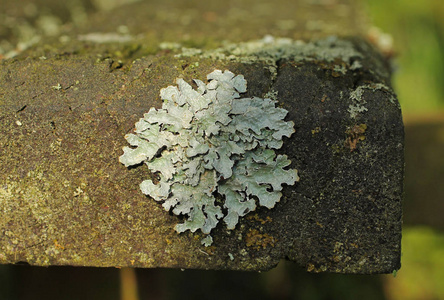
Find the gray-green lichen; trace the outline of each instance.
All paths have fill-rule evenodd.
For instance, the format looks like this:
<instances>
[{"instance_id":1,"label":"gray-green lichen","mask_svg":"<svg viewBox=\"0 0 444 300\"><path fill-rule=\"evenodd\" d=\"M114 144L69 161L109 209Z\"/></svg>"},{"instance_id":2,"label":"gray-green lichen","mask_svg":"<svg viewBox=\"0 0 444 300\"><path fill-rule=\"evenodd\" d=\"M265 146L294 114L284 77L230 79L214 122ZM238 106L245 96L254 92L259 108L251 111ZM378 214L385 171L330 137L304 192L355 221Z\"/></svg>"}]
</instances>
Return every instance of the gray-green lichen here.
<instances>
[{"instance_id":1,"label":"gray-green lichen","mask_svg":"<svg viewBox=\"0 0 444 300\"><path fill-rule=\"evenodd\" d=\"M280 60L290 60L296 62L322 61L330 63L334 63L338 60L342 61L348 64L352 70L359 69L362 65L360 61L363 57L361 53L355 49L352 42L332 36L311 42L305 42L301 40L295 40L288 38L276 38L272 36L265 36L263 39L250 41L242 43L229 43L222 47L211 50L204 50L192 48L181 48L181 52L176 55L180 57L198 56L204 58L209 58L221 60L225 60L238 61L244 63L251 63L264 62L275 77L277 73L277 62ZM345 74L347 70L344 66L337 64L335 67L335 71ZM176 50L180 45L174 44Z\"/></svg>"},{"instance_id":2,"label":"gray-green lichen","mask_svg":"<svg viewBox=\"0 0 444 300\"><path fill-rule=\"evenodd\" d=\"M350 95L349 97L352 104L349 105L348 111L351 118L356 118L360 112L361 113L368 111L367 107L364 105L368 103L363 97L365 90L375 91L377 90L381 90L391 94L389 101L393 104L399 106L396 100L393 95L393 93L391 89L385 85L381 83L376 83L374 84L367 84L359 86L355 89L350 91Z\"/></svg>"},{"instance_id":3,"label":"gray-green lichen","mask_svg":"<svg viewBox=\"0 0 444 300\"><path fill-rule=\"evenodd\" d=\"M119 160L127 167L145 162L152 174L157 174L158 180L148 179L142 182L140 186L143 193L160 202L167 211L171 210L174 214L187 216L185 222L175 226L177 232L200 230L208 235L222 218L229 229L234 229L239 218L256 209L257 205L273 208L280 199L283 184L292 185L299 180L297 170L285 168L291 164L286 155L276 155L273 149L281 149L283 136L290 137L294 130L294 122L283 121L288 111L274 106L278 102L268 98L240 98L240 94L247 91L246 81L242 75L235 76L232 72L216 70L207 75L208 83L195 79L196 90L182 79L176 79L177 85L161 89L160 94L163 101L162 109L151 108L136 124L135 133L127 134L126 139L133 148L124 147L124 153ZM210 236L202 242L207 246L211 244L212 240Z\"/></svg>"}]
</instances>

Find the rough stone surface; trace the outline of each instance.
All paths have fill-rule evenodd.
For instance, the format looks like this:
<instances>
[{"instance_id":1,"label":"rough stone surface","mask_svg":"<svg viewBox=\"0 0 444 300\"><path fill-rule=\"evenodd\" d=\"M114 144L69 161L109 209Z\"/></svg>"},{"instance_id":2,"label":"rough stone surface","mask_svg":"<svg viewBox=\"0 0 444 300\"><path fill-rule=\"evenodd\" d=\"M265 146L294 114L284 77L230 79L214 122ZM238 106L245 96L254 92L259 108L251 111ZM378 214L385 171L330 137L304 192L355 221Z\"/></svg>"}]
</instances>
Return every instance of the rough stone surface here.
<instances>
[{"instance_id":1,"label":"rough stone surface","mask_svg":"<svg viewBox=\"0 0 444 300\"><path fill-rule=\"evenodd\" d=\"M196 5L194 13L209 17L203 20L219 30L213 36L204 30L199 41L199 31L190 31L186 47L204 49L202 53L184 54L185 49L177 46L159 47L160 42L172 42L168 35L183 34L189 24L167 28L148 18L146 28L160 26L155 39L148 32L143 38L109 45L113 52L105 52L107 45L78 40L73 32L69 42L54 41L46 45L40 43L11 59L4 59L0 64L0 263L26 262L35 265L119 266L249 270L268 270L286 257L313 272L329 271L343 273L389 273L400 268L401 210L403 171L403 127L400 109L389 82L389 70L385 61L361 36L359 30L346 33L355 37L337 38L325 48L332 48L344 41L354 55L349 59L312 56L300 59L285 56L269 59L269 53L255 53L256 60L242 54L222 59L208 54L223 44L215 41L226 33L226 40L236 42L259 38L266 33L294 38L312 37L321 38L331 33L331 29L312 33L296 26L287 32L280 27L267 31L265 26L253 22L242 25L224 25L225 18L218 5L204 10ZM243 74L248 82L247 96L263 96L270 92L277 92L279 105L289 111L287 119L294 121L296 131L277 152L288 155L300 176L300 182L283 190L284 196L274 209L261 208L242 219L235 230L229 231L221 224L211 233L215 241L211 247L201 246L202 233L177 233L173 229L179 221L176 215L166 213L160 205L140 192L139 183L148 176L144 166L127 169L118 160L126 143L124 135L132 130L136 121L151 107L161 107L160 88L174 84L175 78L182 77L189 83L193 77L203 80L215 68ZM106 31L110 23L130 15L128 22L136 29L143 4L132 4L115 11L98 13L91 20L90 32ZM329 20L323 14L324 6L307 8L321 20ZM342 3L342 10L350 12L356 9L348 3ZM333 28L346 27L339 20ZM264 24L271 22L272 16L264 17ZM248 1L240 1L242 7L250 5ZM73 31L87 33L85 27ZM238 41L236 31L244 34ZM192 17L191 25L200 26Z\"/></svg>"}]
</instances>

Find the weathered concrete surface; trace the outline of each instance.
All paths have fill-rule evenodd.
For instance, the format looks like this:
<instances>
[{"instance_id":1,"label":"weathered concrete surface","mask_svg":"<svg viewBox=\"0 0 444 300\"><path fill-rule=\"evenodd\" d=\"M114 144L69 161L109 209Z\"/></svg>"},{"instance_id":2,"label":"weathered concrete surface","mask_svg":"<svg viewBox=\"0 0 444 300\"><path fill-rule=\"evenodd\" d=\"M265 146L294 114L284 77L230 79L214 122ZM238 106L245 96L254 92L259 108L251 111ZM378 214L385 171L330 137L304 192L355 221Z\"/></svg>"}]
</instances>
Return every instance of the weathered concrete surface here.
<instances>
[{"instance_id":1,"label":"weathered concrete surface","mask_svg":"<svg viewBox=\"0 0 444 300\"><path fill-rule=\"evenodd\" d=\"M123 266L250 270L267 270L284 258L294 261L310 271L328 271L344 273L387 273L400 268L401 210L403 167L403 127L400 109L389 83L389 71L383 58L362 38L358 26L345 33L356 37L333 39L314 45L314 53L308 54L297 47L290 49L280 45L266 51L243 52L241 45L223 48L224 56L213 49L222 45L220 36L235 42L258 38L265 33L295 38L328 36L330 28L309 33L306 25L285 30L284 26L269 29L253 22L241 25L225 24L221 7L216 4L210 9L190 5L198 16L211 12L204 25L218 19L216 34L202 30L202 41L198 39L201 19L191 18L191 25L178 26L171 15L159 26L160 19L146 18L144 25L137 21L148 4L133 4L108 13L100 13L91 19L89 28L76 28L64 42L40 43L13 59L3 60L0 67L0 263L12 263L23 261L35 265ZM285 188L281 202L272 210L261 208L242 219L234 231L227 231L221 223L213 233L214 245L205 249L200 243L201 233L176 234L173 227L180 220L140 192L138 185L148 175L144 167L127 169L117 161L126 143L124 135L132 130L136 121L151 107L160 107L159 89L174 84L175 77L202 79L215 68L228 69L237 74L243 74L248 82L247 96L261 96L271 91L277 91L280 105L289 111L288 120L294 121L296 131L280 151L288 155L301 178L295 186ZM88 32L105 32L124 18L133 35L137 28L160 28L142 37L119 43L99 44L90 41ZM160 42L173 42L168 36L183 35L183 26L190 29L186 47L206 49L200 53L194 49L191 54L176 45L158 46ZM314 20L329 20L333 13L323 15L324 6L310 7ZM353 28L357 18L339 18L332 28ZM164 8L157 7L154 11L173 12L182 10L165 4ZM262 20L263 25L276 20L270 12ZM356 8L346 3L339 6L349 12ZM277 49L290 55L270 56ZM239 50L235 57L227 57L233 49ZM249 1L240 1L241 6L249 7Z\"/></svg>"}]
</instances>

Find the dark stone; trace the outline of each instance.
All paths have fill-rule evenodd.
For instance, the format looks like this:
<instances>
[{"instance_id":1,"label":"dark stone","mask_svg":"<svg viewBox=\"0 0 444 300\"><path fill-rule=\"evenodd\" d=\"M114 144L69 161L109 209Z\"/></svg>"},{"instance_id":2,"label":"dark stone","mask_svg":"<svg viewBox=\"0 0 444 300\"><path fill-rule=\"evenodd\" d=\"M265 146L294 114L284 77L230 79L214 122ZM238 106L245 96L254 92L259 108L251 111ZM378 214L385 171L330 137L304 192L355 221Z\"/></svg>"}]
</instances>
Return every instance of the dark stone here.
<instances>
[{"instance_id":1,"label":"dark stone","mask_svg":"<svg viewBox=\"0 0 444 300\"><path fill-rule=\"evenodd\" d=\"M372 46L357 34L355 38L338 38L315 46L315 54L298 57L282 55L269 60L269 51L255 52L253 57L242 54L230 59L209 57L213 50L206 44L204 53L188 56L179 49L156 50L132 62L133 51L123 63L111 57L98 59L93 53L105 49L100 45L90 53L86 50L88 43L76 41L62 47L63 53L52 47L46 54L40 44L28 51L31 55L2 61L0 67L0 209L0 263L26 262L33 265L123 266L247 270L268 270L284 258L294 261L312 272L326 271L344 273L389 273L400 268L401 212L404 139L401 111L389 83L390 73L385 60ZM126 169L118 160L126 143L124 135L132 131L135 123L151 107L161 107L159 89L174 84L175 78L182 77L189 83L193 78L202 79L216 68L243 74L248 82L247 96L261 96L273 90L278 92L279 105L290 111L286 119L294 121L296 131L278 152L288 155L300 176L300 181L284 190L282 200L272 209L260 208L241 219L235 230L229 232L221 222L212 235L215 243L207 249L199 243L203 236L200 232L177 234L173 228L180 218L163 210L162 206L141 193L138 185L148 174L143 166ZM355 53L346 59L339 54L322 58L325 49L339 48L341 43L346 43L346 50ZM133 48L133 41L112 46L123 49ZM136 10L137 5L124 8Z\"/></svg>"}]
</instances>

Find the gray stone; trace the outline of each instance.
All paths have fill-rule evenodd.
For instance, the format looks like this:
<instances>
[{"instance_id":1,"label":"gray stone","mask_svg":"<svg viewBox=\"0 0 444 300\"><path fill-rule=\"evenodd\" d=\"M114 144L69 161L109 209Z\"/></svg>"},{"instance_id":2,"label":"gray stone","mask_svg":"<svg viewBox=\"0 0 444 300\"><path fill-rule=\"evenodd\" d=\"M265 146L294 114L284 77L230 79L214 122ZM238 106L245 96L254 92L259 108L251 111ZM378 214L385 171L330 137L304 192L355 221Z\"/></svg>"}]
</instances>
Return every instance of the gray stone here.
<instances>
[{"instance_id":1,"label":"gray stone","mask_svg":"<svg viewBox=\"0 0 444 300\"><path fill-rule=\"evenodd\" d=\"M65 34L65 42L49 38L46 46L41 42L12 58L0 62L0 263L27 262L34 265L122 266L247 270L268 270L282 259L289 259L313 272L360 273L389 273L400 268L401 210L404 162L403 124L399 105L390 85L390 71L384 58L363 38L359 26L346 32L350 37L325 37L357 22L353 16L349 21L336 15L334 26L327 22L337 10L325 15L323 6L309 6L319 24L330 24L323 30L307 30L307 19L303 25L291 15L276 17L265 9L262 23L245 20L245 8L253 4L244 0L228 14L217 4L204 8L196 5L178 19L173 17L183 10L178 3L165 17L167 4L153 1L148 4L134 4L109 12L97 13L89 22L89 26L79 27ZM181 77L190 83L193 78L202 79L216 68L244 75L249 84L246 96L276 96L280 106L289 111L287 119L294 122L296 131L277 152L288 155L299 174L300 182L284 188L282 200L272 209L260 208L241 219L235 230L227 230L221 222L212 233L214 241L211 247L201 246L202 232L177 234L173 227L180 222L178 217L163 210L162 206L140 192L139 183L149 175L145 166L125 168L118 160L126 143L124 135L132 131L137 120L152 107L161 107L159 91ZM126 16L131 16L125 24L131 34L118 33L108 34ZM153 17L142 19L143 13L150 4ZM349 13L357 9L347 3L340 7ZM309 36L315 39L303 42L295 40ZM289 39L263 37L264 33ZM244 21L234 26L230 18ZM203 22L192 16L204 16ZM231 43L221 43L222 36Z\"/></svg>"}]
</instances>

